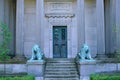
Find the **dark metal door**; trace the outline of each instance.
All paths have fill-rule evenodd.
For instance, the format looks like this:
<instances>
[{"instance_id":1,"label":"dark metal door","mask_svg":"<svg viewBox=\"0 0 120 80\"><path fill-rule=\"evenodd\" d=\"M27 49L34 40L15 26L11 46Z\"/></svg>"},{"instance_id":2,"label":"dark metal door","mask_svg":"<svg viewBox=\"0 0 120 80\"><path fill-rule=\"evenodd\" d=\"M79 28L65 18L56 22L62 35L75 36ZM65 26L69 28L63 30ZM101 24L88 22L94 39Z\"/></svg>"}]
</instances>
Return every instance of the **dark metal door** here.
<instances>
[{"instance_id":1,"label":"dark metal door","mask_svg":"<svg viewBox=\"0 0 120 80\"><path fill-rule=\"evenodd\" d=\"M56 58L67 58L67 27L65 26L54 26L53 29L53 57Z\"/></svg>"}]
</instances>

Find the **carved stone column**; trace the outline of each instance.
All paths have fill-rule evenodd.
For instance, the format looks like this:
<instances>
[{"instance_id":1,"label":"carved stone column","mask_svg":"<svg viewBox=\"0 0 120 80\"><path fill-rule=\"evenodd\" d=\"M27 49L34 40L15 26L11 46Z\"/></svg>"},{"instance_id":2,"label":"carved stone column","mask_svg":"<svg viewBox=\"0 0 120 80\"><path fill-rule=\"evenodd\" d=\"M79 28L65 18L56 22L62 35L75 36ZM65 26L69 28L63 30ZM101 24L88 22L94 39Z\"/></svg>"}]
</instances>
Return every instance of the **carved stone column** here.
<instances>
[{"instance_id":1,"label":"carved stone column","mask_svg":"<svg viewBox=\"0 0 120 80\"><path fill-rule=\"evenodd\" d=\"M120 0L116 0L116 31L117 29L116 36L116 48L119 52L120 50Z\"/></svg>"},{"instance_id":2,"label":"carved stone column","mask_svg":"<svg viewBox=\"0 0 120 80\"><path fill-rule=\"evenodd\" d=\"M77 16L78 20L77 18L78 24L78 50L80 50L80 49L85 42L85 13L84 4L84 0L77 0Z\"/></svg>"},{"instance_id":3,"label":"carved stone column","mask_svg":"<svg viewBox=\"0 0 120 80\"><path fill-rule=\"evenodd\" d=\"M36 30L37 36L40 36L38 37L37 38L37 42L40 46L42 49L43 51L44 47L43 49L44 43L44 0L36 0L36 26L37 30L36 28L37 32Z\"/></svg>"},{"instance_id":4,"label":"carved stone column","mask_svg":"<svg viewBox=\"0 0 120 80\"><path fill-rule=\"evenodd\" d=\"M104 0L96 0L96 8L97 22L97 53L99 54L97 54L99 58L105 57L105 38L104 25Z\"/></svg>"},{"instance_id":5,"label":"carved stone column","mask_svg":"<svg viewBox=\"0 0 120 80\"><path fill-rule=\"evenodd\" d=\"M16 55L24 55L24 0L17 0L17 4L16 13Z\"/></svg>"},{"instance_id":6,"label":"carved stone column","mask_svg":"<svg viewBox=\"0 0 120 80\"><path fill-rule=\"evenodd\" d=\"M4 22L4 0L0 0L0 23L1 21Z\"/></svg>"},{"instance_id":7,"label":"carved stone column","mask_svg":"<svg viewBox=\"0 0 120 80\"><path fill-rule=\"evenodd\" d=\"M3 22L4 22L4 0L0 0L0 23ZM3 38L0 38L0 42L2 42ZM1 32L1 28L0 30Z\"/></svg>"}]
</instances>

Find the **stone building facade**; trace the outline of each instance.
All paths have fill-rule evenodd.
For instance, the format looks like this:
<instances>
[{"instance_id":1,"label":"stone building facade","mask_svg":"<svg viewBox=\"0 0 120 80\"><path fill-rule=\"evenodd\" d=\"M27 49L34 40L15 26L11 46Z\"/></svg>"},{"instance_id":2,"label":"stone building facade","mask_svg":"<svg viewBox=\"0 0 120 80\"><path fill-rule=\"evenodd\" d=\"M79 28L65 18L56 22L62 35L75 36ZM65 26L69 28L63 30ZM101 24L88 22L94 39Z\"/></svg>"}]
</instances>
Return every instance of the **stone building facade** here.
<instances>
[{"instance_id":1,"label":"stone building facade","mask_svg":"<svg viewBox=\"0 0 120 80\"><path fill-rule=\"evenodd\" d=\"M0 21L6 23L10 29L12 33L12 37L13 37L11 44L11 55L19 54L23 55L28 58L30 58L31 54L31 50L34 44L38 44L43 52L47 58L74 58L81 48L84 43L88 44L89 45L91 49L91 53L93 57L100 56L104 56L105 54L110 55L114 53L116 49L120 49L120 38L119 40L120 33L118 32L114 32L115 29L120 30L120 0L0 0Z\"/></svg>"}]
</instances>

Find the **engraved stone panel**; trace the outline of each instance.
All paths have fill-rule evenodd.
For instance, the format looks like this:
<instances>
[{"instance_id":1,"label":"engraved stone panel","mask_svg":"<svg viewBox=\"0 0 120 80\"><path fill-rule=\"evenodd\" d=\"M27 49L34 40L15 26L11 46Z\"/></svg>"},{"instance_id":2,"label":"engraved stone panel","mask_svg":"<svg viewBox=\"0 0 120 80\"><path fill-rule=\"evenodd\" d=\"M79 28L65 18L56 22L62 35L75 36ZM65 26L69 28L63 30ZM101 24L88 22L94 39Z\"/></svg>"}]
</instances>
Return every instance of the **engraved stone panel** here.
<instances>
[{"instance_id":1,"label":"engraved stone panel","mask_svg":"<svg viewBox=\"0 0 120 80\"><path fill-rule=\"evenodd\" d=\"M45 11L47 12L44 12L48 14L49 13L72 13L73 9L73 7L72 2L65 2L67 3L63 2L65 3L61 2L48 2L44 5L47 5L45 7Z\"/></svg>"}]
</instances>

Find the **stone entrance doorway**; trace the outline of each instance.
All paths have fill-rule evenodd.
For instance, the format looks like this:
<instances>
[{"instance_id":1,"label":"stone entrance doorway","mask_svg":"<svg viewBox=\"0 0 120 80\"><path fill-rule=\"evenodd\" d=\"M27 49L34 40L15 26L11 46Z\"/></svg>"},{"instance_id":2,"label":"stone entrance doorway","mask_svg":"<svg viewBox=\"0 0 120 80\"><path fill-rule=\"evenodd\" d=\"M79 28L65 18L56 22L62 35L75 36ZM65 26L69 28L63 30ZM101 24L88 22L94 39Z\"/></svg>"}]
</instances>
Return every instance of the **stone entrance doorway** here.
<instances>
[{"instance_id":1,"label":"stone entrance doorway","mask_svg":"<svg viewBox=\"0 0 120 80\"><path fill-rule=\"evenodd\" d=\"M67 26L53 26L53 58L67 58Z\"/></svg>"}]
</instances>

